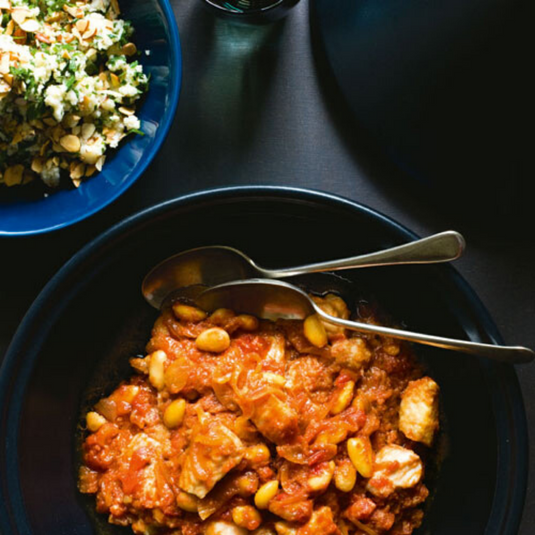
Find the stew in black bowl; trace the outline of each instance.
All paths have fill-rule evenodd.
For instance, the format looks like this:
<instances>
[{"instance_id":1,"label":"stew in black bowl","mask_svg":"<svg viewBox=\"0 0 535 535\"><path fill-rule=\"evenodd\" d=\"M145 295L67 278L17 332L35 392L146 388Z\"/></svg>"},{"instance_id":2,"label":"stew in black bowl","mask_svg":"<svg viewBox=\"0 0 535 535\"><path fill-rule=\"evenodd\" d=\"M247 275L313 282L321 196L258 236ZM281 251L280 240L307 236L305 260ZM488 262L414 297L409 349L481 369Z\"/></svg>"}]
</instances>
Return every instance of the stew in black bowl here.
<instances>
[{"instance_id":1,"label":"stew in black bowl","mask_svg":"<svg viewBox=\"0 0 535 535\"><path fill-rule=\"evenodd\" d=\"M130 377L129 359L143 353L157 314L143 299L139 286L145 273L159 261L179 251L203 245L222 244L241 248L264 266L287 266L362 253L410 241L416 237L398 224L358 204L323 193L286 188L252 187L215 190L181 198L144 211L117 225L82 250L58 272L36 300L17 331L4 362L0 377L0 529L5 534L53 534L129 533L127 528L109 525L105 516L95 513L94 498L80 495L77 486L85 414L100 398L110 395L120 382ZM426 372L440 385L441 427L436 443L437 453L425 476L429 492L423 524L415 534L516 534L521 515L526 485L527 441L523 404L513 368L438 349L414 347L417 356ZM355 292L376 301L397 323L420 331L480 341L500 342L499 334L480 302L454 269L448 266L408 266L344 272Z\"/></svg>"}]
</instances>

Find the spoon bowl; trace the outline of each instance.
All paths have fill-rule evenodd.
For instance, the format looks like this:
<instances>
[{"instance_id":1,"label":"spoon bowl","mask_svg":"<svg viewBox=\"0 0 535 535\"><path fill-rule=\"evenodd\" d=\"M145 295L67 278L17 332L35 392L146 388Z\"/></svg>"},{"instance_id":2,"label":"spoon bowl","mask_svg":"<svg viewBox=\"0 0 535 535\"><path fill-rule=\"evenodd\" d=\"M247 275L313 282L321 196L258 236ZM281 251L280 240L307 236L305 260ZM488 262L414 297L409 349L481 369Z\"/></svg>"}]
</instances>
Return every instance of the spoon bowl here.
<instances>
[{"instance_id":1,"label":"spoon bowl","mask_svg":"<svg viewBox=\"0 0 535 535\"><path fill-rule=\"evenodd\" d=\"M165 300L174 296L179 289L182 296L184 288L201 288L218 285L228 281L252 278L259 275L253 261L240 251L231 247L223 246L206 246L185 251L166 259L152 269L145 277L142 283L142 293L146 300L156 309L160 309Z\"/></svg>"},{"instance_id":2,"label":"spoon bowl","mask_svg":"<svg viewBox=\"0 0 535 535\"><path fill-rule=\"evenodd\" d=\"M460 257L465 250L465 241L462 235L454 231L447 231L418 240L380 251L342 259L282 269L267 269L260 266L251 258L240 250L225 246L208 246L188 250L168 258L153 268L145 277L142 284L142 292L146 300L156 309L160 309L164 301L175 294L177 290L188 287L210 287L231 281L259 277L265 279L278 279L312 273L367 267L407 264L428 264L452 261Z\"/></svg>"},{"instance_id":3,"label":"spoon bowl","mask_svg":"<svg viewBox=\"0 0 535 535\"><path fill-rule=\"evenodd\" d=\"M458 351L512 364L529 363L535 358L535 354L531 349L517 346L500 346L455 339L347 320L335 317L322 310L305 291L284 281L257 279L251 279L226 283L204 290L195 300L196 304L205 311L210 312L219 308L229 308L240 313L248 313L265 319L274 320L278 318L291 319L304 319L312 314L317 314L325 321L350 330L387 336L394 338L445 349Z\"/></svg>"}]
</instances>

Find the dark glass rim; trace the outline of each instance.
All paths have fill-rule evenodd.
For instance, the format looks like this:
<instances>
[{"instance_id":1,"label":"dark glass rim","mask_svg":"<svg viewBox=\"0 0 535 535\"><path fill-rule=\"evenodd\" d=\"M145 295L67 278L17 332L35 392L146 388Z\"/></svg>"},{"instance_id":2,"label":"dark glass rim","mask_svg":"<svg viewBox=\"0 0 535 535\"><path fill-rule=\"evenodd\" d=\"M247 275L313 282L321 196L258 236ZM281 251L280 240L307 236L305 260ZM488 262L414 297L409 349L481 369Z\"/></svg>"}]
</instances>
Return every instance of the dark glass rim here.
<instances>
[{"instance_id":1,"label":"dark glass rim","mask_svg":"<svg viewBox=\"0 0 535 535\"><path fill-rule=\"evenodd\" d=\"M208 5L221 12L230 16L240 18L244 18L269 12L279 7L281 7L285 0L277 0L276 3L266 7L254 9L246 11L236 11L228 9L214 2L214 0L204 0ZM300 0L292 0L292 5L298 2Z\"/></svg>"}]
</instances>

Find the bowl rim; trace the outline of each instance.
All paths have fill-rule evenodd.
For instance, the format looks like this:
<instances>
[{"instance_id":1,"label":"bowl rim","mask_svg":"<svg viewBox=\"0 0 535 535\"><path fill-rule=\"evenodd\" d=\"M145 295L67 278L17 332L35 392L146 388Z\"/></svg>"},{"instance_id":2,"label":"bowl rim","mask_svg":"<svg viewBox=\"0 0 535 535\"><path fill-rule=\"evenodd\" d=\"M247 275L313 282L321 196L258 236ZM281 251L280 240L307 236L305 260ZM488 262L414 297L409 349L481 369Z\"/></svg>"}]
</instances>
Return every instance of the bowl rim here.
<instances>
[{"instance_id":1,"label":"bowl rim","mask_svg":"<svg viewBox=\"0 0 535 535\"><path fill-rule=\"evenodd\" d=\"M76 293L84 284L77 275L78 270L91 267L91 259L112 246L115 240L123 240L153 220L190 206L223 201L271 199L290 202L307 201L340 210L359 212L390 227L402 238L410 242L419 236L391 218L367 206L344 197L318 190L281 186L261 186L236 186L211 189L184 195L144 209L124 219L87 244L62 266L41 291L24 316L6 352L0 371L0 532L30 534L31 530L27 523L18 476L18 456L17 449L19 416L27 382L38 354L35 349L45 337L68 301L69 294ZM500 535L516 535L521 521L527 486L529 455L527 424L522 395L514 366L478 359L487 378L500 388L491 390L493 410L497 425L504 432L497 432L497 482L485 533ZM480 299L456 269L449 265L442 265L441 269L448 270L448 274L471 309L477 324L493 343L503 343L500 333ZM11 466L12 470L3 470L4 466ZM59 301L54 295L62 295ZM490 526L497 531L488 531ZM21 358L27 352L26 359Z\"/></svg>"},{"instance_id":2,"label":"bowl rim","mask_svg":"<svg viewBox=\"0 0 535 535\"><path fill-rule=\"evenodd\" d=\"M110 205L138 180L157 155L167 136L175 117L182 85L182 52L177 22L171 5L170 0L157 0L163 12L169 28L169 42L171 74L169 83L170 87L169 98L169 108L158 128L151 147L146 152L146 158L135 166L129 178L118 186L109 197L85 212L60 223L23 230L10 230L0 229L0 237L10 237L33 236L47 233L71 226L90 217Z\"/></svg>"}]
</instances>

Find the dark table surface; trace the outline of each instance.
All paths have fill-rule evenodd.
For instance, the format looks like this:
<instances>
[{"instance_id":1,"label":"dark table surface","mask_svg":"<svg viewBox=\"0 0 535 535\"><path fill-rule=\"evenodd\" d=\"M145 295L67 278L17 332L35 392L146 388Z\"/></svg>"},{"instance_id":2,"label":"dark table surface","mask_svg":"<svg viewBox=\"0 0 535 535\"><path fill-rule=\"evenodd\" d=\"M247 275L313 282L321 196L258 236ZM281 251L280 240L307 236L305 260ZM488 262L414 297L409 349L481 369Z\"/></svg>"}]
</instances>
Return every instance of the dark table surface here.
<instances>
[{"instance_id":1,"label":"dark table surface","mask_svg":"<svg viewBox=\"0 0 535 535\"><path fill-rule=\"evenodd\" d=\"M183 87L177 115L165 145L145 175L121 198L99 214L73 227L43 236L0 240L0 361L19 322L40 290L63 263L85 244L111 225L145 207L186 193L219 186L255 184L284 185L320 189L351 198L390 216L422 236L453 227L464 234L468 243L466 255L455 264L486 305L507 342L535 347L535 249L530 233L517 233L505 216L491 224L481 218L461 216L455 206L447 207L422 193L356 128L340 98L310 24L308 3L302 0L286 19L268 26L242 27L216 18L203 7L201 0L173 0L184 53ZM517 369L524 396L530 432L535 430L535 366L524 366ZM520 534L532 534L535 523L535 471L532 467L525 511Z\"/></svg>"}]
</instances>

